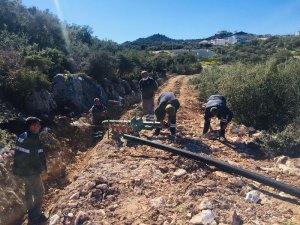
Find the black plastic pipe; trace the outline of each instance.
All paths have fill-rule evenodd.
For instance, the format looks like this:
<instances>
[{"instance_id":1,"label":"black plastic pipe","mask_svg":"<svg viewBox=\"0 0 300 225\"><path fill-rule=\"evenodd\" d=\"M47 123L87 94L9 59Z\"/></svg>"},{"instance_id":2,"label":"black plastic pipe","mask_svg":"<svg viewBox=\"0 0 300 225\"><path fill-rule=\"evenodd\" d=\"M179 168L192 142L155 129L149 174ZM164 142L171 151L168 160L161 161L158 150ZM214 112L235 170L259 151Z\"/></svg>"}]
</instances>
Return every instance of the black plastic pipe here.
<instances>
[{"instance_id":1,"label":"black plastic pipe","mask_svg":"<svg viewBox=\"0 0 300 225\"><path fill-rule=\"evenodd\" d=\"M256 173L234 166L222 161L217 160L191 152L177 148L158 143L126 134L125 133L124 137L129 140L130 140L150 146L170 152L187 158L206 163L207 164L212 165L227 173L233 173L245 177L263 184L274 188L296 197L300 198L300 189L296 187L282 183L273 179L260 174Z\"/></svg>"}]
</instances>

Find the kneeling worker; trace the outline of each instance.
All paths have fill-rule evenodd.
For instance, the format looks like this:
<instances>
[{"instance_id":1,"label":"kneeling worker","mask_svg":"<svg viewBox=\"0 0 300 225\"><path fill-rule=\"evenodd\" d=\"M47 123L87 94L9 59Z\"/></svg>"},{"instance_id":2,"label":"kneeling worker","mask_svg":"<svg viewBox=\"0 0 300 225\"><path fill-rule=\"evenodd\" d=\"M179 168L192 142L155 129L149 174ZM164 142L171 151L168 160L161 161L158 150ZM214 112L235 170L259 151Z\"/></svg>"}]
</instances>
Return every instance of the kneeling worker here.
<instances>
[{"instance_id":1,"label":"kneeling worker","mask_svg":"<svg viewBox=\"0 0 300 225\"><path fill-rule=\"evenodd\" d=\"M107 114L107 109L99 98L95 98L94 100L94 104L89 111L92 115L92 122L94 126L93 129L93 135L94 141L98 142L100 137L100 140L103 136L103 135L101 131L101 122L106 118Z\"/></svg>"},{"instance_id":2,"label":"kneeling worker","mask_svg":"<svg viewBox=\"0 0 300 225\"><path fill-rule=\"evenodd\" d=\"M105 106L103 105L101 100L99 98L95 98L94 100L94 104L89 111L89 113L93 113L92 114L93 125L99 126L101 123L105 118L107 114L107 110Z\"/></svg>"},{"instance_id":3,"label":"kneeling worker","mask_svg":"<svg viewBox=\"0 0 300 225\"><path fill-rule=\"evenodd\" d=\"M155 114L157 119L160 123L160 125L156 127L155 133L153 134L158 135L160 134L161 127L162 129L165 125L164 120L166 113L168 116L168 122L170 125L169 129L172 135L175 135L176 131L176 113L180 106L179 102L176 98L173 92L162 92L158 99L158 105L156 109L155 110Z\"/></svg>"},{"instance_id":4,"label":"kneeling worker","mask_svg":"<svg viewBox=\"0 0 300 225\"><path fill-rule=\"evenodd\" d=\"M206 104L205 113L204 117L205 121L204 125L203 134L206 134L210 128L212 131L210 124L211 118L216 116L220 121L220 127L219 138L222 139L226 140L225 135L225 130L229 122L232 120L233 114L227 107L226 104L226 99L224 96L220 95L213 95L208 98L208 102Z\"/></svg>"}]
</instances>

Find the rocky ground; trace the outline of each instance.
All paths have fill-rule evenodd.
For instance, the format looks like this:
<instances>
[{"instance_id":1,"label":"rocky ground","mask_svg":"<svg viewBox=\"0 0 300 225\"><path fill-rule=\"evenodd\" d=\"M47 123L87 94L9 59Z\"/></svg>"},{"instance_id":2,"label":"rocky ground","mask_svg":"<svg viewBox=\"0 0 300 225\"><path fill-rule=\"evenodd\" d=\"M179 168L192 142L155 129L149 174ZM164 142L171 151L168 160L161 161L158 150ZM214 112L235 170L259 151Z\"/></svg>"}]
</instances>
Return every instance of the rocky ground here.
<instances>
[{"instance_id":1,"label":"rocky ground","mask_svg":"<svg viewBox=\"0 0 300 225\"><path fill-rule=\"evenodd\" d=\"M70 184L61 189L53 188L49 189L46 198L47 211L50 215L50 224L141 224L255 224L300 224L300 201L296 198L248 179L219 171L213 167L174 155L151 147L130 143L121 148L116 148L113 140L106 136L95 148L78 155L76 164L69 168L67 178ZM174 139L168 138L168 131L164 131L159 137L152 137L151 131L141 131L141 137L146 137L155 141L206 155L255 172L263 174L285 183L300 187L300 160L281 157L274 159L265 159L255 150L248 147L244 142L250 140L254 130L233 124L228 128L227 135L229 142L225 144L215 140L210 140L200 136L203 128L203 109L192 87L188 85L189 76L175 76L159 89L161 91L174 91L181 103L181 107L178 113L178 137ZM123 119L128 119L134 109L123 115ZM212 125L217 128L217 120Z\"/></svg>"},{"instance_id":2,"label":"rocky ground","mask_svg":"<svg viewBox=\"0 0 300 225\"><path fill-rule=\"evenodd\" d=\"M121 112L120 102L124 104L122 110L127 109L132 102L136 102L139 97L132 89L128 82L124 80L120 80L117 82L106 82L101 85L76 75L57 75L53 82L53 93L43 90L31 93L23 104L20 108L15 108L0 92L0 201L0 225L20 224L18 222L23 216L24 212L23 200L24 192L23 182L12 174L12 164L16 137L25 131L25 118L34 115L38 115L42 120L42 126L47 128L41 132L45 151L47 152L48 170L49 177L46 182L46 188L55 187L57 188L66 186L69 182L65 177L67 171L81 153L88 150L90 147L95 145L92 135L94 128L89 121L89 115L86 113L93 103L93 98L101 96L104 100L108 100L110 116L117 119ZM81 114L84 117L78 118Z\"/></svg>"}]
</instances>

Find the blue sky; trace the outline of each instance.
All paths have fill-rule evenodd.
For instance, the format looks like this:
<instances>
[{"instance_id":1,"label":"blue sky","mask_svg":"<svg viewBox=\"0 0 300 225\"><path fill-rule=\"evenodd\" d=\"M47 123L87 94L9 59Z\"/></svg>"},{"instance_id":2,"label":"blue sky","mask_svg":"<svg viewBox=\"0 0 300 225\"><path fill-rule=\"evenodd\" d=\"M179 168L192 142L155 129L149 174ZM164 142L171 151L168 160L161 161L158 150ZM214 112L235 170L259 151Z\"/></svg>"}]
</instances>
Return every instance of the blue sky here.
<instances>
[{"instance_id":1,"label":"blue sky","mask_svg":"<svg viewBox=\"0 0 300 225\"><path fill-rule=\"evenodd\" d=\"M71 24L88 25L93 29L94 35L101 39L112 40L119 43L136 40L141 37L147 37L154 34L159 33L175 39L187 39L206 38L221 30L236 31L243 31L258 34L292 34L297 31L300 31L300 0L191 0L22 0L23 4L28 7L35 6L40 9L49 9L53 14L58 15L63 20ZM59 14L57 8L61 8Z\"/></svg>"}]
</instances>

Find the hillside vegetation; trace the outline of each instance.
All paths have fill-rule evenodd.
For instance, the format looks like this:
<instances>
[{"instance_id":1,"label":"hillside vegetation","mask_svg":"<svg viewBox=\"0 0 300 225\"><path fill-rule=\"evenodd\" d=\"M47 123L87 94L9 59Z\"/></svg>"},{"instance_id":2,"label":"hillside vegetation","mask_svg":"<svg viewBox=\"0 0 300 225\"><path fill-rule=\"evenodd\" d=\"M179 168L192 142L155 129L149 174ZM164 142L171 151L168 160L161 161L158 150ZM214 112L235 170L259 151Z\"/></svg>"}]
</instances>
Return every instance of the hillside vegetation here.
<instances>
[{"instance_id":1,"label":"hillside vegetation","mask_svg":"<svg viewBox=\"0 0 300 225\"><path fill-rule=\"evenodd\" d=\"M103 41L94 36L92 29L88 26L80 26L73 24L64 24L55 16L48 11L42 11L34 7L30 8L24 7L19 0L2 0L0 3L0 73L1 77L0 82L1 90L5 90L3 94L12 101L11 95L21 100L33 89L37 89L42 88L51 89L50 82L53 77L58 73L78 73L85 74L99 83L106 79L113 80L124 79L129 81L131 85L135 86L141 70L148 70L152 76L156 77L156 73L165 73L169 71L188 74L202 71L199 58L186 55L182 56L160 55L155 55L146 51L130 49L122 46L112 41Z\"/></svg>"},{"instance_id":2,"label":"hillside vegetation","mask_svg":"<svg viewBox=\"0 0 300 225\"><path fill-rule=\"evenodd\" d=\"M199 45L201 39L187 40L175 40L159 34L146 38L141 38L133 42L126 42L120 45L112 41L102 41L93 35L92 27L63 23L47 10L42 11L34 7L30 8L25 8L19 0L1 0L0 5L0 96L21 110L25 112L24 101L33 90L45 89L51 91L52 87L51 80L58 73L68 74L75 73L94 82L100 83L108 81L117 82L125 79L136 90L141 70L148 70L151 75L156 78L163 76L168 72L183 74L193 74L202 72L202 63L209 66L192 82L197 86L200 95L204 100L211 94L218 93L226 95L229 103L234 112L236 121L267 131L265 138L258 143L270 154L289 153L294 153L298 143L296 131L299 115L299 98L300 70L299 66L300 50L300 38L291 36L273 37L262 40L257 38L251 41L228 46ZM203 47L217 53L213 58L205 59L193 54L187 54L172 55L167 50L155 55L152 50L175 49L191 49ZM226 38L234 34L224 31L206 39ZM241 32L239 34L254 37L254 35Z\"/></svg>"},{"instance_id":3,"label":"hillside vegetation","mask_svg":"<svg viewBox=\"0 0 300 225\"><path fill-rule=\"evenodd\" d=\"M221 61L227 63L238 62L257 63L261 63L265 62L273 56L277 56L277 58L281 58L283 60L287 60L294 57L297 58L300 56L300 37L292 36L282 37L278 37L274 36L264 40L257 39L243 44L238 44L231 46L225 46L218 49L219 54L222 49Z\"/></svg>"},{"instance_id":4,"label":"hillside vegetation","mask_svg":"<svg viewBox=\"0 0 300 225\"><path fill-rule=\"evenodd\" d=\"M211 47L218 55L210 60L210 65L216 66L208 67L196 78L191 82L197 86L200 97L206 99L209 95L218 93L226 96L230 106L234 112L234 120L259 129L264 130L263 135L256 142L266 154L271 155L287 154L288 155L299 155L299 150L300 142L297 128L299 124L300 111L299 102L300 91L299 87L300 81L300 36L285 36L277 37L273 36L264 40L258 39L247 42L242 44L240 43L230 46Z\"/></svg>"},{"instance_id":5,"label":"hillside vegetation","mask_svg":"<svg viewBox=\"0 0 300 225\"><path fill-rule=\"evenodd\" d=\"M200 96L204 99L208 98L211 94L222 94L226 96L230 107L234 113L234 121L260 129L265 130L264 134L258 141L258 143L266 153L271 155L286 154L292 155L299 154L298 150L300 145L298 130L300 111L299 101L300 97L300 61L296 59L287 60L275 54L266 62L258 64L242 63L240 62L225 66L219 67L216 66L207 68L196 78L192 82L197 87Z\"/></svg>"}]
</instances>

